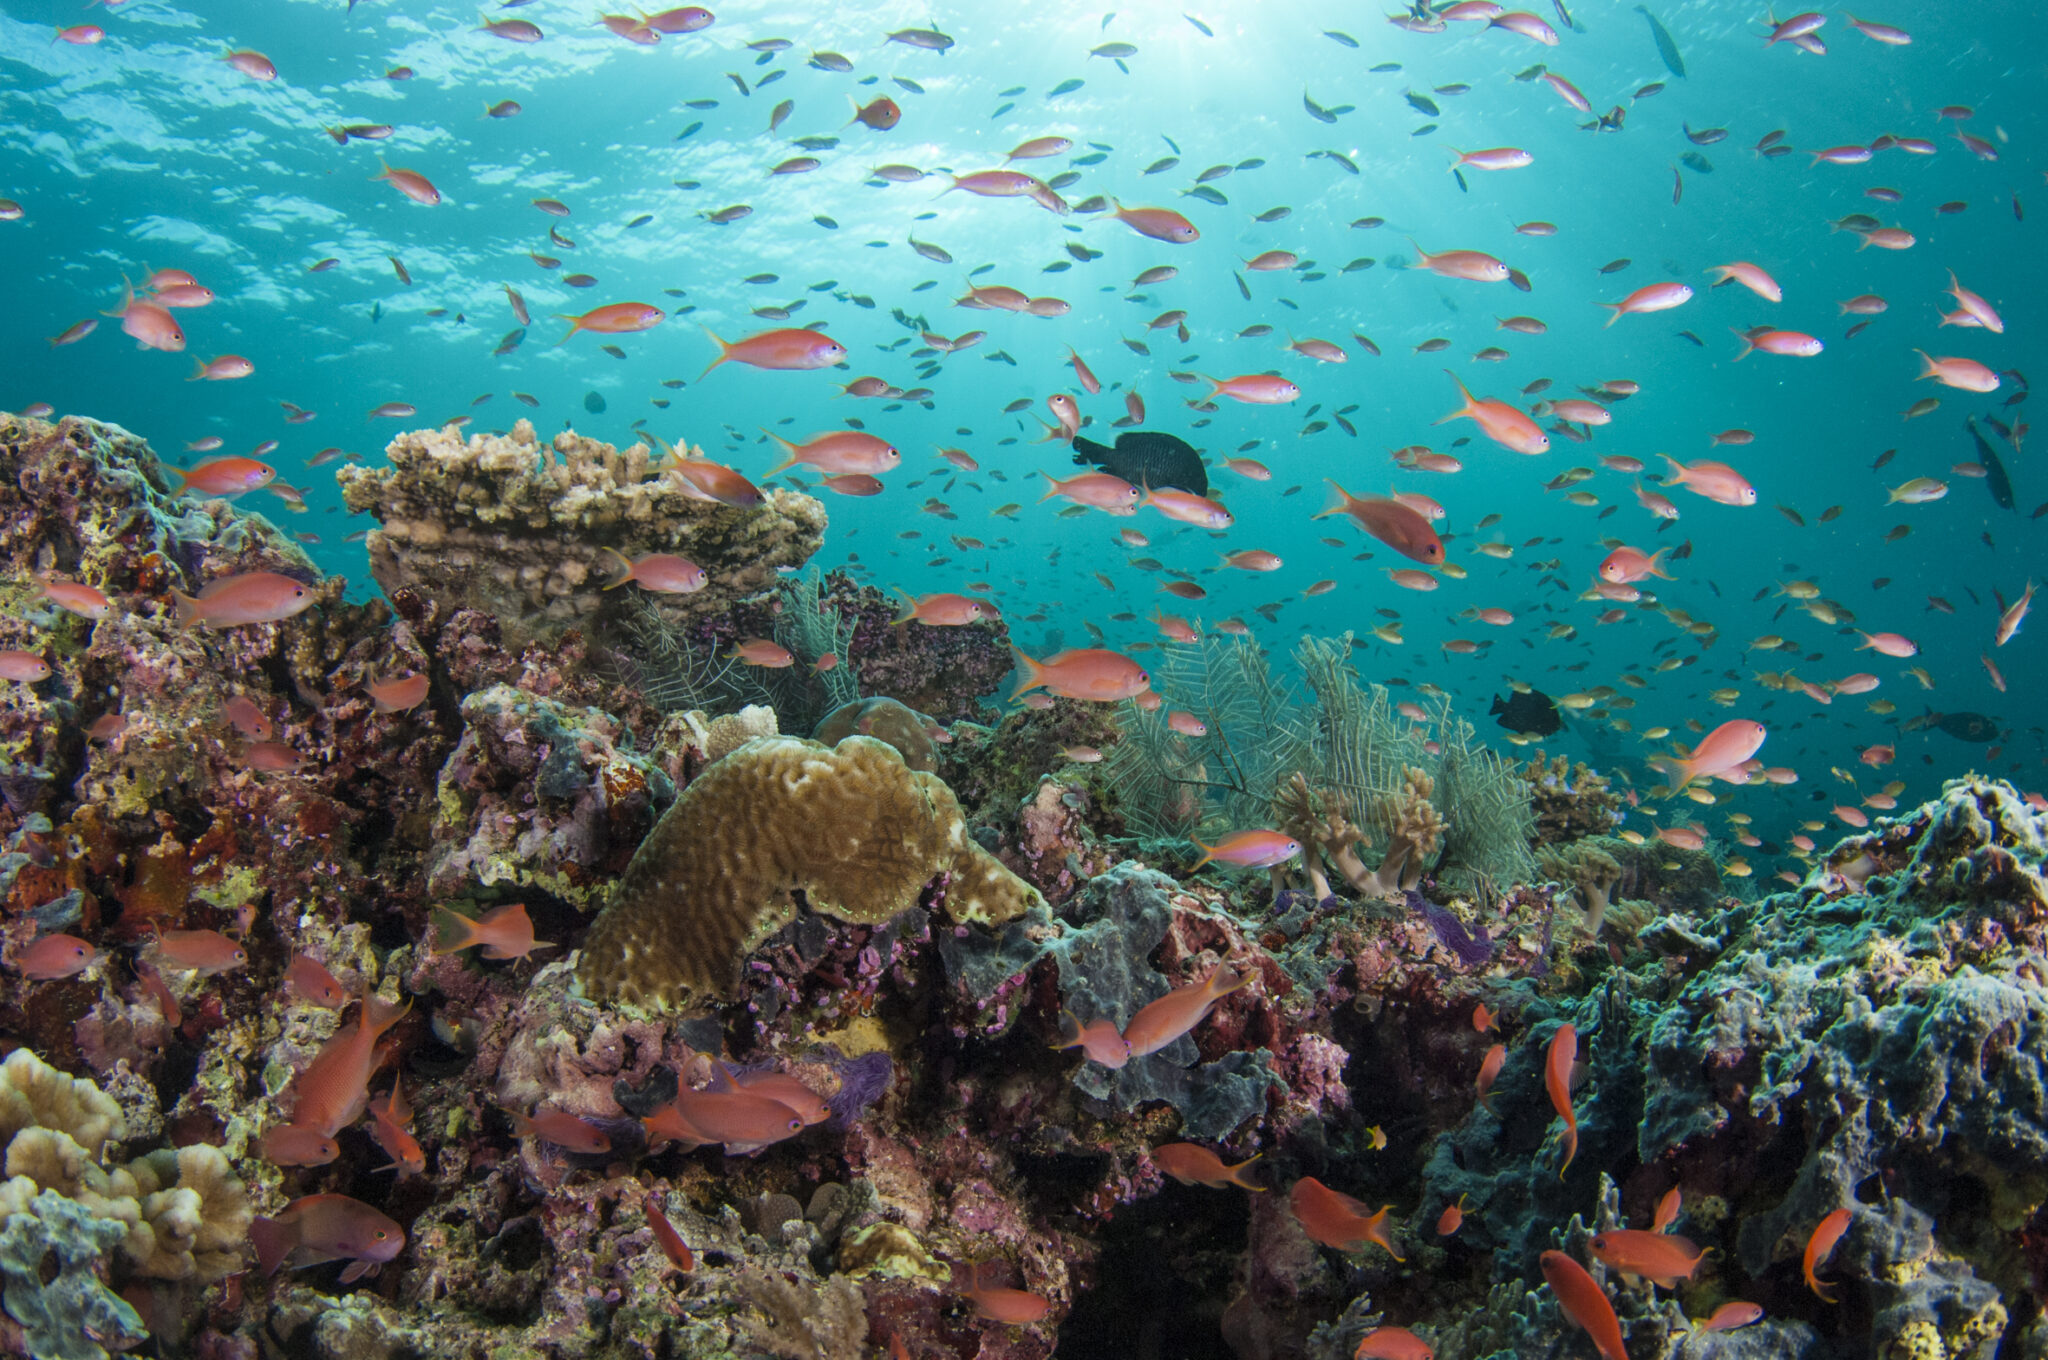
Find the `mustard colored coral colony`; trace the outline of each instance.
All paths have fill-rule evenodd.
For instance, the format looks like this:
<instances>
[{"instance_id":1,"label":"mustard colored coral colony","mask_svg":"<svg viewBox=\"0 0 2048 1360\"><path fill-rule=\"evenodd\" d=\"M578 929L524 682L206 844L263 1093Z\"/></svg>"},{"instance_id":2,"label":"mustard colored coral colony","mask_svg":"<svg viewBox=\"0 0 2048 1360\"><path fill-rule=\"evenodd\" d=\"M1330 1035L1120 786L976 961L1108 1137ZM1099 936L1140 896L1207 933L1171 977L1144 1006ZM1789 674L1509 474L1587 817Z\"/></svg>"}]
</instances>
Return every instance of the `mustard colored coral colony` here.
<instances>
[{"instance_id":1,"label":"mustard colored coral colony","mask_svg":"<svg viewBox=\"0 0 2048 1360\"><path fill-rule=\"evenodd\" d=\"M515 87L533 107L447 79L479 133L377 122L324 127L386 211L478 218L527 185L458 146L548 119L667 180L705 118L747 122L732 146L796 137L769 173L732 172L807 236L692 178L610 223L555 153L514 264L536 299L652 268L664 231L735 243L661 305L590 297L549 356L555 375L699 347L650 399L657 417L600 424L625 380L588 378L581 434L547 400L506 428L494 396L333 470L362 547L279 529L308 493L275 480L275 443L169 468L145 437L47 404L0 416L0 1358L106 1360L2048 1360L2048 802L2003 777L1922 768L1891 743L1936 734L2022 780L2041 738L1979 713L1935 711L1959 673L2033 714L2016 639L2042 572L2015 516L1949 521L1968 584L1836 586L1867 509L1780 513L1812 538L1730 539L1759 491L1707 447L1775 477L1865 438L1972 440L1889 493L1887 518L1931 524L1982 482L2001 515L2014 509L2028 382L1993 305L1944 268L1904 282L1916 237L1998 230L1963 276L2019 291L2042 99L2039 17L1994 4L1946 12L1941 48L1863 17L1547 0L1556 24L1479 0L1411 0L1379 15L1243 4L1069 14L1052 0L928 15L816 4L775 17L858 57L737 29L702 8L573 16L508 0L460 39L504 62L692 55L645 153L607 84ZM1827 241L1709 270L1680 224L1803 166L1734 80L1930 51L1954 81L1965 54L2011 69L1978 117L1863 82L1798 97L1817 126L1852 109L1875 142L1814 151L1810 180L1878 173L1834 238L1860 295L1825 341L1767 318L1834 322L1813 283ZM1771 379L1786 427L1671 433L1671 391L1742 382L1892 333L1919 337L1916 401ZM1485 145L1469 113L1503 99L1556 114L1558 144L1601 168L1561 228L1481 193L1569 158ZM19 17L0 58L70 70L184 20L147 2ZM373 269L414 276L343 208L294 212L343 240L300 269L245 270L310 335L342 334L311 290ZM445 73L291 75L253 49L207 59L212 80L416 110ZM1394 413L1450 341L1364 299L1364 278L1485 348L1452 378L1463 404L1433 450ZM124 334L160 351L212 325L213 292L180 269L145 269L116 311ZM1278 112L1223 160L1210 97L1249 105L1222 50L1287 43ZM933 108L1046 119L995 168L945 170ZM1156 53L1189 89L1150 143L1093 104ZM449 22L400 0L295 7L436 54ZM1255 608L1239 587L1282 557L1227 533L1241 513L1344 577L1290 582ZM920 510L868 499L925 447L898 449L855 414L930 429L934 485ZM510 284L373 333L515 314L506 366L535 318ZM223 237L152 214L129 254L244 260ZM1860 609L1928 608L1983 636L1950 657ZM1039 233L944 249L940 213L1016 209ZM1000 281L1039 277L1115 320L1074 316L1055 364L1010 326L1048 327L1074 308ZM1548 262L1641 208L1650 224L1612 238L1665 261ZM1550 325L1580 338L1515 380L1536 414L1487 393ZM1043 42L1085 34L1083 72L1057 84L1023 74ZM0 241L38 240L58 199L0 198ZM944 29L1011 23L999 82ZM1597 104L1549 64L1613 44ZM1493 497L1446 507L1416 490L1469 464ZM748 383L807 383L822 435ZM1500 599L1392 606L1482 572ZM834 248L864 205L888 201L889 238ZM1152 252L1209 244L1235 256L1103 261L1109 239ZM361 340L348 365L351 396L395 377ZM67 163L84 142L51 129L9 153ZM192 392L273 363L201 358ZM1005 407L999 433L946 434L975 404ZM1501 493L1542 454L1539 513ZM456 248L410 252L456 298ZM863 270L939 270L875 298ZM1772 613L1748 650L1714 618ZM1534 275L1453 239L1509 240ZM419 413L387 398L366 417L387 434ZM1427 195L1399 180L1399 157L1429 153ZM93 319L49 338L53 355L105 326Z\"/></svg>"}]
</instances>

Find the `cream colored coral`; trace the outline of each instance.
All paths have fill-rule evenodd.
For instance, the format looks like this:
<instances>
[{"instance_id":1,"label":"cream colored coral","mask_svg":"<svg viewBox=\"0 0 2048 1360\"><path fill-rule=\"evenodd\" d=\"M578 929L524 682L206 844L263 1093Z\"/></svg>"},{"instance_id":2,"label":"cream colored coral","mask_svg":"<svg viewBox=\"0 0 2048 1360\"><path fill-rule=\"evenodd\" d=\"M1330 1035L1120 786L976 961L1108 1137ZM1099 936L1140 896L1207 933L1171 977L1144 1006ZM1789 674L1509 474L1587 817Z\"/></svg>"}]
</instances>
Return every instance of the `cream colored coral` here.
<instances>
[{"instance_id":1,"label":"cream colored coral","mask_svg":"<svg viewBox=\"0 0 2048 1360\"><path fill-rule=\"evenodd\" d=\"M1561 847L1543 847L1537 854L1539 869L1546 878L1569 886L1584 916L1582 927L1587 936L1597 936L1603 927L1612 889L1621 880L1621 867L1614 857L1592 843L1581 841Z\"/></svg>"},{"instance_id":2,"label":"cream colored coral","mask_svg":"<svg viewBox=\"0 0 2048 1360\"><path fill-rule=\"evenodd\" d=\"M88 1079L71 1077L49 1066L30 1050L21 1047L0 1064L0 1144L5 1144L24 1128L42 1128L63 1131L93 1159L102 1155L106 1143L126 1134L120 1107Z\"/></svg>"},{"instance_id":3,"label":"cream colored coral","mask_svg":"<svg viewBox=\"0 0 2048 1360\"><path fill-rule=\"evenodd\" d=\"M1440 845L1446 824L1430 800L1436 786L1433 777L1419 767L1406 767L1402 790L1379 801L1380 820L1388 827L1388 850L1368 881L1357 886L1381 896L1398 897L1418 886L1428 863Z\"/></svg>"},{"instance_id":4,"label":"cream colored coral","mask_svg":"<svg viewBox=\"0 0 2048 1360\"><path fill-rule=\"evenodd\" d=\"M141 1194L141 1211L152 1232L151 1249L138 1262L138 1273L155 1278L214 1280L239 1269L242 1245L254 1212L226 1154L210 1145L198 1144L179 1149L159 1149L127 1167Z\"/></svg>"},{"instance_id":5,"label":"cream colored coral","mask_svg":"<svg viewBox=\"0 0 2048 1360\"><path fill-rule=\"evenodd\" d=\"M337 476L350 511L374 513L381 524L368 538L371 574L390 594L410 587L447 609L474 608L496 617L507 645L557 638L570 627L584 627L611 599L600 583L611 576L605 546L635 557L650 552L680 553L704 568L709 578L703 590L649 602L671 623L707 616L778 584L777 568L799 566L821 546L827 516L817 499L775 488L751 508L707 501L674 468L658 468L645 444L623 449L564 430L544 446L528 421L519 420L509 435L477 434L464 438L452 428L403 432L386 449L389 467L345 466Z\"/></svg>"},{"instance_id":6,"label":"cream colored coral","mask_svg":"<svg viewBox=\"0 0 2048 1360\"><path fill-rule=\"evenodd\" d=\"M31 1121L15 1124L4 1150L7 1181L0 1185L0 1215L31 1212L35 1196L45 1189L73 1200L97 1218L122 1224L126 1234L120 1247L140 1275L164 1279L213 1281L240 1268L245 1235L254 1213L225 1153L208 1145L156 1150L123 1166L107 1167L102 1162L109 1139L119 1136L123 1122L118 1106L91 1081L61 1074L24 1048L0 1065L0 1112Z\"/></svg>"},{"instance_id":7,"label":"cream colored coral","mask_svg":"<svg viewBox=\"0 0 2048 1360\"><path fill-rule=\"evenodd\" d=\"M856 922L880 922L916 905L927 883L945 875L944 907L954 921L994 923L1015 917L1043 899L971 839L953 793L936 776L911 771L893 747L872 738L853 735L832 748L793 737L762 738L705 769L645 839L585 941L577 977L586 994L601 1000L658 1008L731 994L744 956L795 917L798 890L814 911Z\"/></svg>"},{"instance_id":8,"label":"cream colored coral","mask_svg":"<svg viewBox=\"0 0 2048 1360\"><path fill-rule=\"evenodd\" d=\"M726 714L710 719L705 728L705 739L702 747L707 761L718 761L754 738L779 735L777 715L773 708L763 705L748 705L735 714Z\"/></svg>"}]
</instances>

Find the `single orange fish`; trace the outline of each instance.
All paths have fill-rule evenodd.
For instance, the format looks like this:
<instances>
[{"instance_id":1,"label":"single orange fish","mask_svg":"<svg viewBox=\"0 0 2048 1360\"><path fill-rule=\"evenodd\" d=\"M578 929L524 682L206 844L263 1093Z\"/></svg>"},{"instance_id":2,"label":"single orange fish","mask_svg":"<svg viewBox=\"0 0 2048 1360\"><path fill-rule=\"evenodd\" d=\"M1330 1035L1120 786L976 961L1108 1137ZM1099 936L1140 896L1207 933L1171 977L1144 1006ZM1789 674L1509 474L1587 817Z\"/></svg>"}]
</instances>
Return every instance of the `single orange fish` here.
<instances>
[{"instance_id":1,"label":"single orange fish","mask_svg":"<svg viewBox=\"0 0 2048 1360\"><path fill-rule=\"evenodd\" d=\"M1476 1003L1471 1019L1473 1027L1479 1033L1491 1032L1497 1029L1498 1013L1489 1009L1484 1002Z\"/></svg>"},{"instance_id":2,"label":"single orange fish","mask_svg":"<svg viewBox=\"0 0 2048 1360\"><path fill-rule=\"evenodd\" d=\"M1365 1333L1354 1353L1354 1360L1433 1360L1433 1351L1427 1343L1410 1331L1397 1326L1381 1326Z\"/></svg>"},{"instance_id":3,"label":"single orange fish","mask_svg":"<svg viewBox=\"0 0 2048 1360\"><path fill-rule=\"evenodd\" d=\"M287 990L308 1003L331 1009L338 1009L346 1003L348 995L327 968L305 954L295 954L287 968L284 979Z\"/></svg>"},{"instance_id":4,"label":"single orange fish","mask_svg":"<svg viewBox=\"0 0 2048 1360\"><path fill-rule=\"evenodd\" d=\"M323 1194L293 1200L276 1218L258 1217L248 1226L248 1239L256 1250L258 1268L269 1276L288 1263L293 1270L343 1258L352 1262L340 1275L344 1284L377 1272L382 1264L395 1258L405 1245L405 1234L400 1225L373 1207L343 1195Z\"/></svg>"},{"instance_id":5,"label":"single orange fish","mask_svg":"<svg viewBox=\"0 0 2048 1360\"><path fill-rule=\"evenodd\" d=\"M1328 1187L1314 1177L1305 1177L1294 1185L1290 1193L1290 1210L1311 1239L1341 1251L1352 1252L1363 1250L1367 1243L1377 1243L1398 1261L1404 1260L1397 1248L1387 1219L1392 1207L1388 1205L1375 1213L1368 1213L1365 1204Z\"/></svg>"},{"instance_id":6,"label":"single orange fish","mask_svg":"<svg viewBox=\"0 0 2048 1360\"><path fill-rule=\"evenodd\" d=\"M1662 1288L1676 1289L1680 1282L1690 1282L1704 1261L1704 1254L1689 1240L1681 1236L1655 1231L1616 1229L1593 1235L1589 1247L1592 1254L1610 1268L1647 1279Z\"/></svg>"},{"instance_id":7,"label":"single orange fish","mask_svg":"<svg viewBox=\"0 0 2048 1360\"><path fill-rule=\"evenodd\" d=\"M524 958L537 949L555 948L551 943L536 941L531 921L522 902L495 907L474 920L445 907L437 908L435 913L440 938L431 949L434 954L447 954L481 944L483 957L497 960Z\"/></svg>"},{"instance_id":8,"label":"single orange fish","mask_svg":"<svg viewBox=\"0 0 2048 1360\"><path fill-rule=\"evenodd\" d=\"M556 314L556 318L572 322L570 330L556 344L563 344L580 331L611 335L635 333L652 329L666 317L661 308L638 302L621 302L598 307L580 315Z\"/></svg>"},{"instance_id":9,"label":"single orange fish","mask_svg":"<svg viewBox=\"0 0 2048 1360\"><path fill-rule=\"evenodd\" d=\"M590 1155L606 1153L611 1150L611 1141L604 1131L588 1121L567 1112L556 1110L538 1110L531 1116L512 1110L506 1110L514 1134L520 1138L533 1137L555 1144L572 1152Z\"/></svg>"},{"instance_id":10,"label":"single orange fish","mask_svg":"<svg viewBox=\"0 0 2048 1360\"><path fill-rule=\"evenodd\" d=\"M206 976L241 968L249 962L246 950L237 942L213 929L158 931L159 956L172 968L195 971Z\"/></svg>"},{"instance_id":11,"label":"single orange fish","mask_svg":"<svg viewBox=\"0 0 2048 1360\"><path fill-rule=\"evenodd\" d=\"M1571 1099L1571 1076L1577 1053L1577 1036L1575 1027L1568 1023L1559 1026L1549 1046L1546 1064L1546 1085L1552 1104L1566 1124L1563 1139L1564 1156L1558 1174L1561 1181L1576 1153L1578 1137L1578 1125Z\"/></svg>"},{"instance_id":12,"label":"single orange fish","mask_svg":"<svg viewBox=\"0 0 2048 1360\"><path fill-rule=\"evenodd\" d=\"M390 1165L378 1170L395 1170L400 1180L424 1173L425 1162L423 1150L410 1130L412 1111L402 1094L402 1078L395 1078L391 1091L371 1099L367 1107L371 1119L370 1136L392 1161Z\"/></svg>"},{"instance_id":13,"label":"single orange fish","mask_svg":"<svg viewBox=\"0 0 2048 1360\"><path fill-rule=\"evenodd\" d=\"M1080 1047L1088 1058L1112 1069L1119 1069L1126 1065L1131 1055L1129 1045L1113 1022L1105 1018L1098 1018L1083 1025L1071 1013L1063 1011L1061 1015L1061 1041L1049 1046L1056 1050Z\"/></svg>"},{"instance_id":14,"label":"single orange fish","mask_svg":"<svg viewBox=\"0 0 2048 1360\"><path fill-rule=\"evenodd\" d=\"M1697 1324L1701 1330L1712 1331L1734 1330L1760 1320L1764 1315L1764 1309L1759 1305L1745 1300L1731 1300L1721 1305L1705 1320Z\"/></svg>"},{"instance_id":15,"label":"single orange fish","mask_svg":"<svg viewBox=\"0 0 2048 1360\"><path fill-rule=\"evenodd\" d=\"M737 362L768 370L797 371L831 367L846 358L845 347L819 331L793 328L765 331L728 344L706 327L706 333L720 348L720 355L704 370L705 374L726 362Z\"/></svg>"},{"instance_id":16,"label":"single orange fish","mask_svg":"<svg viewBox=\"0 0 2048 1360\"><path fill-rule=\"evenodd\" d=\"M218 578L209 582L196 597L172 590L181 629L200 624L214 629L280 621L293 617L314 603L313 593L305 584L276 572L258 571Z\"/></svg>"},{"instance_id":17,"label":"single orange fish","mask_svg":"<svg viewBox=\"0 0 2048 1360\"><path fill-rule=\"evenodd\" d=\"M272 1125L259 1138L259 1150L265 1159L278 1166L317 1166L329 1164L339 1156L339 1147L333 1137L317 1129L294 1123Z\"/></svg>"},{"instance_id":18,"label":"single orange fish","mask_svg":"<svg viewBox=\"0 0 2048 1360\"><path fill-rule=\"evenodd\" d=\"M1437 1221L1436 1231L1439 1236L1449 1236L1455 1234L1462 1225L1466 1195L1461 1194L1458 1201L1446 1207Z\"/></svg>"},{"instance_id":19,"label":"single orange fish","mask_svg":"<svg viewBox=\"0 0 2048 1360\"><path fill-rule=\"evenodd\" d=\"M1243 1173L1263 1154L1258 1154L1238 1164L1226 1165L1214 1151L1196 1144L1182 1142L1162 1145L1153 1149L1152 1158L1161 1170L1183 1184L1196 1184L1219 1189L1231 1184L1258 1193L1265 1193L1265 1188L1255 1183Z\"/></svg>"},{"instance_id":20,"label":"single orange fish","mask_svg":"<svg viewBox=\"0 0 2048 1360\"><path fill-rule=\"evenodd\" d=\"M661 1194L650 1191L646 1197L643 1206L652 1232L665 1257L678 1269L685 1272L694 1271L696 1261L693 1253L663 1212Z\"/></svg>"},{"instance_id":21,"label":"single orange fish","mask_svg":"<svg viewBox=\"0 0 2048 1360\"><path fill-rule=\"evenodd\" d=\"M27 978L34 980L53 980L75 976L84 971L102 957L87 941L68 934L53 933L39 936L15 957L15 967Z\"/></svg>"},{"instance_id":22,"label":"single orange fish","mask_svg":"<svg viewBox=\"0 0 2048 1360\"><path fill-rule=\"evenodd\" d=\"M1028 1325L1042 1319L1050 1310L1050 1301L1034 1292L998 1286L986 1286L981 1283L982 1267L977 1265L971 1269L969 1285L965 1291L974 1304L977 1316L986 1320L1018 1325Z\"/></svg>"},{"instance_id":23,"label":"single orange fish","mask_svg":"<svg viewBox=\"0 0 2048 1360\"><path fill-rule=\"evenodd\" d=\"M1848 1228L1852 1216L1850 1208L1842 1207L1826 1215L1815 1228L1804 1251L1802 1269L1806 1285L1825 1302L1832 1304L1836 1301L1816 1277L1816 1267L1824 1263Z\"/></svg>"},{"instance_id":24,"label":"single orange fish","mask_svg":"<svg viewBox=\"0 0 2048 1360\"><path fill-rule=\"evenodd\" d=\"M1023 676L1009 697L1013 700L1041 686L1060 697L1104 703L1134 697L1150 688L1150 678L1145 670L1129 658L1104 649L1081 649L1062 652L1042 662L1013 649Z\"/></svg>"},{"instance_id":25,"label":"single orange fish","mask_svg":"<svg viewBox=\"0 0 2048 1360\"><path fill-rule=\"evenodd\" d=\"M373 702L376 711L382 713L406 712L424 702L429 691L430 680L426 674L416 674L393 679L368 682L363 686Z\"/></svg>"},{"instance_id":26,"label":"single orange fish","mask_svg":"<svg viewBox=\"0 0 2048 1360\"><path fill-rule=\"evenodd\" d=\"M1675 1186L1662 1196L1655 1211L1651 1231L1661 1233L1670 1227L1678 1218L1682 1205L1682 1196L1680 1187Z\"/></svg>"},{"instance_id":27,"label":"single orange fish","mask_svg":"<svg viewBox=\"0 0 2048 1360\"><path fill-rule=\"evenodd\" d=\"M1563 1252L1545 1251L1540 1258L1541 1269L1561 1308L1572 1321L1586 1331L1605 1360L1629 1360L1618 1321L1611 1302L1586 1270Z\"/></svg>"},{"instance_id":28,"label":"single orange fish","mask_svg":"<svg viewBox=\"0 0 2048 1360\"><path fill-rule=\"evenodd\" d=\"M1504 1065L1506 1057L1506 1045L1496 1042L1487 1051L1483 1058L1475 1083L1476 1098L1490 1109L1489 1093L1491 1086L1498 1076Z\"/></svg>"},{"instance_id":29,"label":"single orange fish","mask_svg":"<svg viewBox=\"0 0 2048 1360\"><path fill-rule=\"evenodd\" d=\"M403 1007L386 1003L369 991L366 980L359 1018L337 1032L294 1080L291 1122L330 1137L356 1121L366 1107L368 1082L377 1064L376 1045L378 1038L412 1008L409 999Z\"/></svg>"},{"instance_id":30,"label":"single orange fish","mask_svg":"<svg viewBox=\"0 0 2048 1360\"><path fill-rule=\"evenodd\" d=\"M1125 1026L1123 1035L1133 1057L1157 1052L1196 1027L1222 998L1246 986L1248 979L1235 973L1226 963L1220 965L1200 981L1176 989L1140 1009Z\"/></svg>"}]
</instances>

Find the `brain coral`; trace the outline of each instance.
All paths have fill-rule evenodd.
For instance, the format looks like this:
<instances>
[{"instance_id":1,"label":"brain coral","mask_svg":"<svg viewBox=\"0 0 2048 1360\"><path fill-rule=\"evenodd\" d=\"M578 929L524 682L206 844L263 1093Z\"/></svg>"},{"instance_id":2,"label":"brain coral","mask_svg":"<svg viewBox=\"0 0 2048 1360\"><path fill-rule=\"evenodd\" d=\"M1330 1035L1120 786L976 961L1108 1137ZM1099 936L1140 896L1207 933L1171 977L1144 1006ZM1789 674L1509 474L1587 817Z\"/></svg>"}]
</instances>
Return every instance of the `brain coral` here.
<instances>
[{"instance_id":1,"label":"brain coral","mask_svg":"<svg viewBox=\"0 0 2048 1360\"><path fill-rule=\"evenodd\" d=\"M578 977L586 993L599 1000L651 1007L682 1005L687 997L729 997L745 954L796 916L796 890L813 910L852 922L877 923L917 904L925 885L944 874L943 907L956 922L1000 923L1043 903L1037 894L969 838L957 800L937 776L910 770L893 747L858 734L832 748L790 736L757 739L707 768L664 815L633 858L584 946Z\"/></svg>"},{"instance_id":2,"label":"brain coral","mask_svg":"<svg viewBox=\"0 0 2048 1360\"><path fill-rule=\"evenodd\" d=\"M520 420L508 436L476 435L465 441L450 429L404 432L388 446L389 468L344 467L338 476L349 510L374 512L382 525L368 539L372 575L388 594L410 587L452 609L471 606L498 618L509 646L555 639L619 596L605 594L606 546L633 558L649 552L680 553L707 571L708 583L696 593L661 595L655 607L674 623L705 617L777 584L777 567L799 565L818 550L826 518L818 501L786 490L768 490L759 504L745 509L694 498L677 472L658 472L644 444L624 450L565 431L543 446L528 421Z\"/></svg>"}]
</instances>

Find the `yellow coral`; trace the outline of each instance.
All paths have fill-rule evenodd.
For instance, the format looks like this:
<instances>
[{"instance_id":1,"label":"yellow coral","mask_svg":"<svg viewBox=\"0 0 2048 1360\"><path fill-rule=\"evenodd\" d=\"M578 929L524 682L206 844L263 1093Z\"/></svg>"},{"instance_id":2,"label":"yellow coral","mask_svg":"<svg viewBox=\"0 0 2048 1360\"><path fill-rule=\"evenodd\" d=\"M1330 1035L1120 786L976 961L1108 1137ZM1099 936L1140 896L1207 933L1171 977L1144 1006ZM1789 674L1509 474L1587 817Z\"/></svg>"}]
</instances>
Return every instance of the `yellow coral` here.
<instances>
[{"instance_id":1,"label":"yellow coral","mask_svg":"<svg viewBox=\"0 0 2048 1360\"><path fill-rule=\"evenodd\" d=\"M760 738L706 769L684 792L643 843L586 940L577 976L586 994L601 1000L656 1008L682 1004L690 997L729 997L745 955L795 917L798 890L813 910L849 921L875 924L915 905L926 883L946 874L945 909L955 921L991 924L1015 917L1043 899L970 838L954 795L938 777L910 770L892 746L855 735L833 748L791 737Z\"/></svg>"},{"instance_id":2,"label":"yellow coral","mask_svg":"<svg viewBox=\"0 0 2048 1360\"><path fill-rule=\"evenodd\" d=\"M64 1132L92 1158L100 1157L108 1140L125 1136L125 1123L119 1106L88 1079L71 1077L49 1066L24 1047L13 1052L0 1066L0 1146L10 1142L22 1129L41 1128Z\"/></svg>"},{"instance_id":3,"label":"yellow coral","mask_svg":"<svg viewBox=\"0 0 2048 1360\"><path fill-rule=\"evenodd\" d=\"M156 1150L123 1166L109 1168L101 1164L107 1142L123 1130L119 1107L92 1082L60 1073L23 1048L0 1065L0 1129L15 1121L5 1147L6 1182L0 1185L0 1216L31 1212L36 1195L45 1190L70 1198L96 1218L121 1224L126 1234L120 1245L140 1276L210 1282L242 1268L242 1248L253 1211L227 1157L220 1149L205 1145Z\"/></svg>"}]
</instances>

